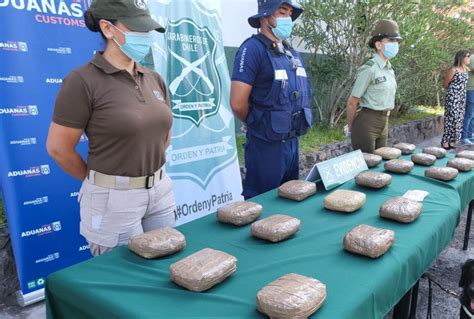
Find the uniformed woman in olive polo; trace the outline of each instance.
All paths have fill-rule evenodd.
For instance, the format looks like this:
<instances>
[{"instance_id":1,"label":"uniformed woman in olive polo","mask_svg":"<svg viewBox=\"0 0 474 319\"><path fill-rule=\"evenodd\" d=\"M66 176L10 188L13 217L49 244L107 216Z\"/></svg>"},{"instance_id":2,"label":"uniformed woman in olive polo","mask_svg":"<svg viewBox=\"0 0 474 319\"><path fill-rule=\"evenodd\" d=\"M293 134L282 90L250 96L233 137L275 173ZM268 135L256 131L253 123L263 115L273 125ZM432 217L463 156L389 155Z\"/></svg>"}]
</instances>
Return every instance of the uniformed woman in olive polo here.
<instances>
[{"instance_id":1,"label":"uniformed woman in olive polo","mask_svg":"<svg viewBox=\"0 0 474 319\"><path fill-rule=\"evenodd\" d=\"M400 35L399 28L396 22L391 20L379 20L376 25L373 32L372 37L369 41L369 46L376 51L373 57L360 67L350 96L347 103L348 130L351 134L351 141L354 150L359 149L364 152L371 153L376 149L387 145L388 133L388 119L390 112L394 107L395 94L397 86L394 71L389 60L395 57L398 52L399 47Z\"/></svg>"},{"instance_id":2,"label":"uniformed woman in olive polo","mask_svg":"<svg viewBox=\"0 0 474 319\"><path fill-rule=\"evenodd\" d=\"M56 99L54 113L47 141L48 152L64 171L83 182L79 195L81 221L79 226L80 232L86 239L94 256L102 254L117 246L127 244L129 238L154 229L173 226L175 222L175 201L171 179L164 170L165 151L170 142L172 118L167 87L161 76L139 64L148 53L152 44L151 31L165 32L164 28L151 18L149 10L144 1L130 0L94 0L84 15L88 30L101 33L106 43L104 52L98 52L90 62L72 71L64 80ZM89 153L85 161L77 151L76 146L84 131L89 139Z\"/></svg>"}]
</instances>

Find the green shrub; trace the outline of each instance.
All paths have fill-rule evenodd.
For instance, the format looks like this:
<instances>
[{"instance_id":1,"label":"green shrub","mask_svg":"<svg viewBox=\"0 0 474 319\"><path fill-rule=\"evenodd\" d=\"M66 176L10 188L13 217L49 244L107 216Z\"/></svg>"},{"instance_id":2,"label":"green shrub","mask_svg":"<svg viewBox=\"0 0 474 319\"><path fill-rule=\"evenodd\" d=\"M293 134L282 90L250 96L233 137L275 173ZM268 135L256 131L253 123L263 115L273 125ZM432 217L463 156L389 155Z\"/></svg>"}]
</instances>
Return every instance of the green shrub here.
<instances>
[{"instance_id":1,"label":"green shrub","mask_svg":"<svg viewBox=\"0 0 474 319\"><path fill-rule=\"evenodd\" d=\"M471 22L473 17L470 7L469 1L409 1L403 0L381 1L334 1L304 0L300 2L305 10L295 30L307 49L313 53L307 64L307 69L313 80L315 114L317 121L334 127L344 118L346 105L358 68L374 53L367 44L376 21L384 18L393 19L399 23L402 40L399 54L391 61L396 74L398 86L394 113L405 113L410 111L410 107L415 104L434 105L441 105L444 94L440 85L446 68L453 63L454 53L461 49L474 47Z\"/></svg>"}]
</instances>

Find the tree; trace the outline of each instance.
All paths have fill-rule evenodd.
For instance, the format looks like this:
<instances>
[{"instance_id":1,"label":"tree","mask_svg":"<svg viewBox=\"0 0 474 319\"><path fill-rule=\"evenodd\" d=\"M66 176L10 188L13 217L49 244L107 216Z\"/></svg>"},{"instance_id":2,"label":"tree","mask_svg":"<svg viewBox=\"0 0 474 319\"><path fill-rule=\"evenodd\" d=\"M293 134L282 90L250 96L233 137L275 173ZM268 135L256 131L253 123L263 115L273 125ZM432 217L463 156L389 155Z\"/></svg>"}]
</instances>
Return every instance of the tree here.
<instances>
[{"instance_id":1,"label":"tree","mask_svg":"<svg viewBox=\"0 0 474 319\"><path fill-rule=\"evenodd\" d=\"M345 113L345 108L358 68L374 53L367 45L375 22L384 18L396 20L399 25L403 39L399 55L392 61L396 73L398 85L395 111L405 112L414 104L432 104L440 99L441 92L440 79L446 68L451 61L455 51L467 47L473 47L471 13L467 4L462 1L447 5L434 4L427 1L411 2L400 0L389 1L330 1L308 0L301 3L305 10L300 22L295 28L295 32L309 50L313 53L308 66L309 72L313 79L314 103L316 110L316 116L319 121L334 126Z\"/></svg>"}]
</instances>

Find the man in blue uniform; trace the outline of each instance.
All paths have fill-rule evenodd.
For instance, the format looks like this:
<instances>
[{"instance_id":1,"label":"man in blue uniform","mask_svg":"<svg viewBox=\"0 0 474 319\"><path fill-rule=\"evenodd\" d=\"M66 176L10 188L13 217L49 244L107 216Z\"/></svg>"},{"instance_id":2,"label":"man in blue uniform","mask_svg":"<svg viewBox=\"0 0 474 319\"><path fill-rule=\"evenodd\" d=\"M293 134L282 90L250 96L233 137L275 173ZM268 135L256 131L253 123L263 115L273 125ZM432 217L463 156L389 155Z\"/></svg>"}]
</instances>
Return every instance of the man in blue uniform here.
<instances>
[{"instance_id":1,"label":"man in blue uniform","mask_svg":"<svg viewBox=\"0 0 474 319\"><path fill-rule=\"evenodd\" d=\"M245 155L246 176L243 185L243 196L247 199L277 187L287 181L299 178L299 154L298 137L306 133L312 122L311 104L311 85L309 81L300 56L286 41L290 37L293 23L304 10L289 0L258 0L258 13L247 20L253 28L260 28L260 32L244 41L235 57L231 88L231 105L234 113L247 127Z\"/></svg>"}]
</instances>

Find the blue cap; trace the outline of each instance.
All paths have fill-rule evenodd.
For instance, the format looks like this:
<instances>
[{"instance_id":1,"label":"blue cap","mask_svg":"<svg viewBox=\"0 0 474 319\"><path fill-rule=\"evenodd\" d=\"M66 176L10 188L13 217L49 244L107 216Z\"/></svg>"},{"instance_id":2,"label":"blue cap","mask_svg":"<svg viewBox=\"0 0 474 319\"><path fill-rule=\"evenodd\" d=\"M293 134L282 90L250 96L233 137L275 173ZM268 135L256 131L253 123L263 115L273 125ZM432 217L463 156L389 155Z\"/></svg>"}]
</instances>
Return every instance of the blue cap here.
<instances>
[{"instance_id":1,"label":"blue cap","mask_svg":"<svg viewBox=\"0 0 474 319\"><path fill-rule=\"evenodd\" d=\"M297 19L304 10L297 4L293 4L292 0L258 0L258 14L252 16L248 18L248 22L252 27L256 28L260 28L260 18L263 17L270 16L277 11L281 4L285 3L291 6L293 10L291 17L293 21Z\"/></svg>"}]
</instances>

